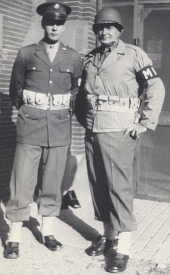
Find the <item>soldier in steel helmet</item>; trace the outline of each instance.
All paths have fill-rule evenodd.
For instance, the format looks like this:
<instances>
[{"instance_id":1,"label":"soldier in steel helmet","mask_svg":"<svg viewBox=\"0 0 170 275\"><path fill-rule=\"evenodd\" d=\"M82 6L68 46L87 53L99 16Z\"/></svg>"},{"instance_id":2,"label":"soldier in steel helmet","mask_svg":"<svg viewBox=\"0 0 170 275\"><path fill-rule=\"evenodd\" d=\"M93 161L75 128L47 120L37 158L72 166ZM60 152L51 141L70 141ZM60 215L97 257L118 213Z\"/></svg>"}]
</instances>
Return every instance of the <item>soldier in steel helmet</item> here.
<instances>
[{"instance_id":1,"label":"soldier in steel helmet","mask_svg":"<svg viewBox=\"0 0 170 275\"><path fill-rule=\"evenodd\" d=\"M86 148L87 166L95 214L95 218L103 222L104 228L104 232L103 236L99 236L85 252L91 256L97 256L114 247L116 251L111 261L106 268L107 272L117 273L126 269L130 253L130 232L136 229L136 221L133 212L133 187L132 178L134 151L137 138L144 132L148 130L155 130L161 110L164 98L164 85L152 65L152 62L144 51L138 47L133 45L123 43L120 37L124 30L121 16L116 9L109 7L104 7L98 11L94 21L93 30L101 45L89 53L85 58L83 75L80 91L77 97L76 110L77 117L80 122L86 129L85 140ZM142 112L139 111L141 102L140 97L140 92L142 89L146 90L144 106Z\"/></svg>"},{"instance_id":2,"label":"soldier in steel helmet","mask_svg":"<svg viewBox=\"0 0 170 275\"><path fill-rule=\"evenodd\" d=\"M54 217L59 215L61 204L61 185L66 164L67 153L70 142L70 111L73 105L72 103L78 91L78 84L82 71L82 63L81 58L77 52L62 43L60 39L65 27L64 25L68 15L71 13L71 8L68 6L59 2L49 2L41 4L37 8L37 13L42 16L42 27L44 30L44 38L37 44L32 44L20 49L14 63L11 77L10 90L10 97L14 104L18 110L17 129L17 144L10 184L11 196L6 208L7 217L11 222L11 227L8 241L5 249L4 256L10 259L15 259L19 257L19 248L21 229L23 221L29 221L30 217L30 204L33 199L34 190L37 182L37 176L40 159L42 159L43 165L41 191L38 200L38 212L42 217L42 228L41 230L43 238L42 243L53 252L62 248L62 244L57 240L53 234L52 228Z\"/></svg>"}]
</instances>

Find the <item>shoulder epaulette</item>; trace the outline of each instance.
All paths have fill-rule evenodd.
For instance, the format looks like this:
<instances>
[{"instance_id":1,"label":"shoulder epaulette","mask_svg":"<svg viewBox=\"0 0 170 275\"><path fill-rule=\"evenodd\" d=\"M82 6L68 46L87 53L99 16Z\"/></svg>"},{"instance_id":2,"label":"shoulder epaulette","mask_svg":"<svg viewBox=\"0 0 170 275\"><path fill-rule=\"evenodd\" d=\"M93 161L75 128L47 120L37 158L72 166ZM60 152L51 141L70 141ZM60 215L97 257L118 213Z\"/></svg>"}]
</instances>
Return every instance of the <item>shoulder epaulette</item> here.
<instances>
[{"instance_id":1,"label":"shoulder epaulette","mask_svg":"<svg viewBox=\"0 0 170 275\"><path fill-rule=\"evenodd\" d=\"M125 44L125 45L126 48L130 48L136 51L141 50L141 48L132 44Z\"/></svg>"},{"instance_id":2,"label":"shoulder epaulette","mask_svg":"<svg viewBox=\"0 0 170 275\"><path fill-rule=\"evenodd\" d=\"M34 44L30 44L22 47L23 49L31 47L36 46L39 44L37 43L32 43Z\"/></svg>"},{"instance_id":3,"label":"shoulder epaulette","mask_svg":"<svg viewBox=\"0 0 170 275\"><path fill-rule=\"evenodd\" d=\"M77 53L77 51L68 45L64 44L64 47L76 53Z\"/></svg>"}]
</instances>

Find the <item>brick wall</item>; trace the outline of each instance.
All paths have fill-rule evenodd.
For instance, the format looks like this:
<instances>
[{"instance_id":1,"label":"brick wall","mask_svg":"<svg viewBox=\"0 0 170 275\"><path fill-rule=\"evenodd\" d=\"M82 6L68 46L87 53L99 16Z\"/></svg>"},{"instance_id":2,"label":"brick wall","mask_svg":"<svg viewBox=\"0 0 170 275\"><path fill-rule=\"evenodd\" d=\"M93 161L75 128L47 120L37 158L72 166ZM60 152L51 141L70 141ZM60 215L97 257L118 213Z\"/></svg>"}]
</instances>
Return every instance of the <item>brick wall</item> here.
<instances>
[{"instance_id":1,"label":"brick wall","mask_svg":"<svg viewBox=\"0 0 170 275\"><path fill-rule=\"evenodd\" d=\"M82 0L76 1L68 0L63 2L67 4L72 8L72 12L70 16L69 17L70 20L86 20L84 21L88 22L88 46L87 51L88 51L92 50L95 46L95 37L92 30L92 26L96 12L96 2L98 1L94 0L88 1ZM84 54L86 53L85 51Z\"/></svg>"},{"instance_id":2,"label":"brick wall","mask_svg":"<svg viewBox=\"0 0 170 275\"><path fill-rule=\"evenodd\" d=\"M68 19L69 20L68 25L69 27L70 22L74 22L72 24L77 26L75 30L76 36L74 41L75 43L74 45L69 43L69 41L65 41L72 47L76 49L82 56L83 57L84 55L95 47L96 42L94 34L92 30L92 26L94 21L94 17L96 13L96 0L87 1L81 0L77 1L68 0L63 2L68 5L72 8L72 12ZM84 136L85 130L80 125L77 121L75 117L73 117L72 124L73 125L72 129L72 145L71 147L72 155L84 154L85 150L84 145ZM73 29L71 25L70 32L74 30L74 27Z\"/></svg>"},{"instance_id":3,"label":"brick wall","mask_svg":"<svg viewBox=\"0 0 170 275\"><path fill-rule=\"evenodd\" d=\"M15 147L15 135L16 133L15 124L17 113L10 101L8 94L9 92L9 84L11 73L12 66L18 50L21 46L24 38L27 32L31 22L32 8L32 0L0 0L0 16L2 25L1 26L1 38L0 45L1 43L0 52L0 192L1 196L8 195L8 190L7 186L9 181L13 159Z\"/></svg>"}]
</instances>

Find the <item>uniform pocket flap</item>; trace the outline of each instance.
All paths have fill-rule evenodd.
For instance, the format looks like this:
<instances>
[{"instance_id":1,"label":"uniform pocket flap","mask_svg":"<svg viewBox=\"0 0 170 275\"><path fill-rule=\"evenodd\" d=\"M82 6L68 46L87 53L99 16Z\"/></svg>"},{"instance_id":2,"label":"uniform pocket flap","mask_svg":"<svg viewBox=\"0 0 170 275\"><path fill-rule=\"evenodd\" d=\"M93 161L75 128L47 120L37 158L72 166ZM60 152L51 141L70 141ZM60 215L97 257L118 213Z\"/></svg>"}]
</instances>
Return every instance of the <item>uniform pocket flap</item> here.
<instances>
[{"instance_id":1,"label":"uniform pocket flap","mask_svg":"<svg viewBox=\"0 0 170 275\"><path fill-rule=\"evenodd\" d=\"M70 117L70 113L68 109L64 110L60 110L59 117L61 120L67 119L68 121Z\"/></svg>"},{"instance_id":2,"label":"uniform pocket flap","mask_svg":"<svg viewBox=\"0 0 170 275\"><path fill-rule=\"evenodd\" d=\"M28 72L29 71L37 71L41 72L42 70L42 68L38 66L37 67L37 63L36 65L32 64L27 64L26 68Z\"/></svg>"},{"instance_id":3,"label":"uniform pocket flap","mask_svg":"<svg viewBox=\"0 0 170 275\"><path fill-rule=\"evenodd\" d=\"M63 65L60 65L60 72L67 73L73 73L73 67L69 65L65 65L67 64Z\"/></svg>"}]
</instances>

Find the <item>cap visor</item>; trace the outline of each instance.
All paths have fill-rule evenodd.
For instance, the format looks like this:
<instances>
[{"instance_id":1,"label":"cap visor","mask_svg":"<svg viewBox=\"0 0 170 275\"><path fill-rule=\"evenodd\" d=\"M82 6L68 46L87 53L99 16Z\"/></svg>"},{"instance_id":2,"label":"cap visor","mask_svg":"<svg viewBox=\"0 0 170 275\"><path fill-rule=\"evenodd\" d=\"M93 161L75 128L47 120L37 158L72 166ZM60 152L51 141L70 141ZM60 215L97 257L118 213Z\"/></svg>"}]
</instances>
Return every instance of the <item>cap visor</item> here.
<instances>
[{"instance_id":1,"label":"cap visor","mask_svg":"<svg viewBox=\"0 0 170 275\"><path fill-rule=\"evenodd\" d=\"M67 19L66 15L62 14L52 13L46 13L43 17L45 18L43 19L48 19L48 20L52 19L53 20L66 21L66 17Z\"/></svg>"}]
</instances>

